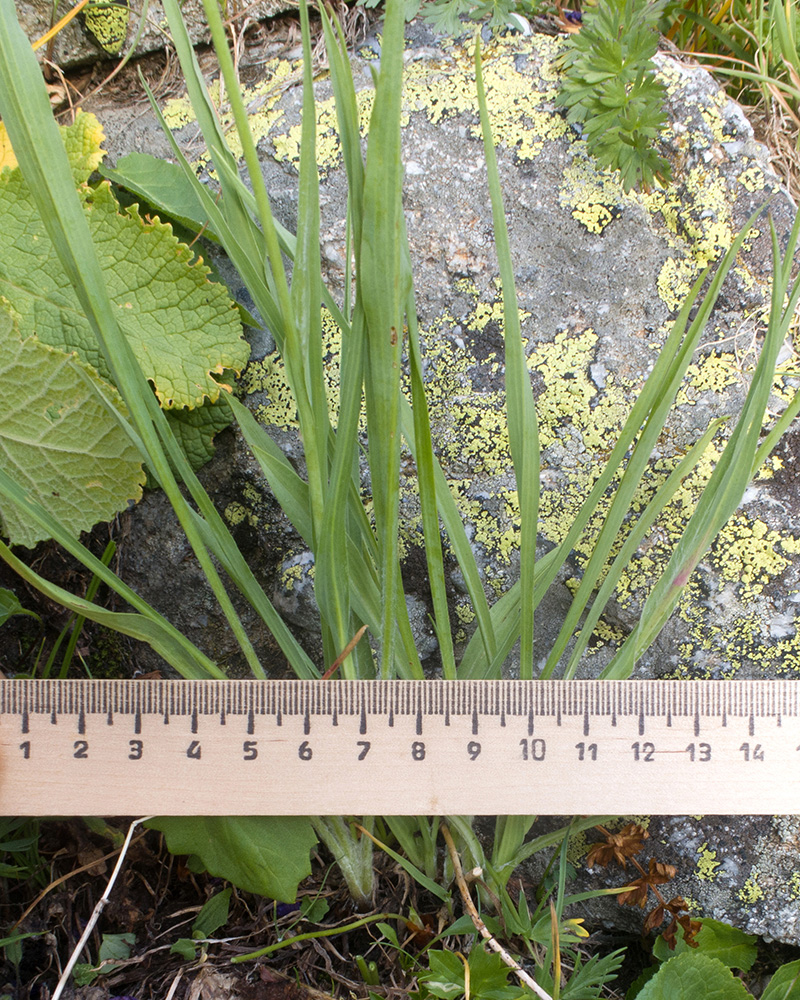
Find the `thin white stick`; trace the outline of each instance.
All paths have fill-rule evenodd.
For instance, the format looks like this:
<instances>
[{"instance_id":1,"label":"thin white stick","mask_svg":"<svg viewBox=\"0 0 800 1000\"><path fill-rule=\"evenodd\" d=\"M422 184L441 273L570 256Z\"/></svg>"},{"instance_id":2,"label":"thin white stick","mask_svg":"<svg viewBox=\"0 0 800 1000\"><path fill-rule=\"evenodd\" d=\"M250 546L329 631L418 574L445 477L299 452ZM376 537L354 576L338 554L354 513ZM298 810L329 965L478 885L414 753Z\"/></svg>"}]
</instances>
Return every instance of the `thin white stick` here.
<instances>
[{"instance_id":1,"label":"thin white stick","mask_svg":"<svg viewBox=\"0 0 800 1000\"><path fill-rule=\"evenodd\" d=\"M52 996L52 1000L59 1000L68 981L73 969L89 938L107 902L113 887L121 869L135 829L139 825L149 820L152 816L147 816L133 821L130 826L114 869L103 894L96 904L85 930L73 951L56 988Z\"/></svg>"},{"instance_id":2,"label":"thin white stick","mask_svg":"<svg viewBox=\"0 0 800 1000\"><path fill-rule=\"evenodd\" d=\"M444 823L439 827L447 845L453 865L456 880L464 903L476 928L494 951L499 954L504 963L514 971L519 979L533 991L542 1000L554 1000L551 996L531 978L519 964L502 946L492 935L481 918L470 895L463 873L460 859L448 827Z\"/></svg>"}]
</instances>

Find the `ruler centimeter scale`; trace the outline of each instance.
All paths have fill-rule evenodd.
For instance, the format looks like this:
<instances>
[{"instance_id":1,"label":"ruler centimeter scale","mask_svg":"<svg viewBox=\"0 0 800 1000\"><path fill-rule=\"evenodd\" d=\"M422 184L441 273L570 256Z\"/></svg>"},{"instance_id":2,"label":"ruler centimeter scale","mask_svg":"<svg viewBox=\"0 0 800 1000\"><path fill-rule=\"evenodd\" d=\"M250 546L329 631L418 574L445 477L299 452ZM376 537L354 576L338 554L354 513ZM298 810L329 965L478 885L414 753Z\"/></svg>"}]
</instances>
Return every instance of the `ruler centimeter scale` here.
<instances>
[{"instance_id":1,"label":"ruler centimeter scale","mask_svg":"<svg viewBox=\"0 0 800 1000\"><path fill-rule=\"evenodd\" d=\"M232 815L467 814L471 815L696 814L800 814L800 681L456 681L236 680L214 681L123 680L18 680L0 680L0 815Z\"/></svg>"}]
</instances>

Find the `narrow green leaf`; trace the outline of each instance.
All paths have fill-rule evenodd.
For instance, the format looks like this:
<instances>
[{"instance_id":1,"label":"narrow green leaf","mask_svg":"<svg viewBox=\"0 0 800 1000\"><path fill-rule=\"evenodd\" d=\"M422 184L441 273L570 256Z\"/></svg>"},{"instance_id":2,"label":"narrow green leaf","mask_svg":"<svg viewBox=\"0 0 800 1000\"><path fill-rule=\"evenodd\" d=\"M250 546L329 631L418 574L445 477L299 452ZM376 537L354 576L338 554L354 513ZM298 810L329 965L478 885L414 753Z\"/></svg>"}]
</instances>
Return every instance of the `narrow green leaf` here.
<instances>
[{"instance_id":1,"label":"narrow green leaf","mask_svg":"<svg viewBox=\"0 0 800 1000\"><path fill-rule=\"evenodd\" d=\"M595 627L623 574L647 532L678 489L683 479L693 470L724 420L713 421L702 437L696 442L655 493L644 510L636 519L634 525L608 570L587 614L563 675L565 680L574 676L579 661L590 640ZM570 630L575 622L570 621ZM573 606L578 599L577 594Z\"/></svg>"},{"instance_id":2,"label":"narrow green leaf","mask_svg":"<svg viewBox=\"0 0 800 1000\"><path fill-rule=\"evenodd\" d=\"M495 242L502 284L504 329L506 396L510 450L515 474L520 515L520 675L522 679L531 679L533 674L534 590L536 545L538 526L540 461L538 426L532 387L522 338L514 275L494 144L489 120L481 67L480 34L476 31L475 52L476 83L495 234Z\"/></svg>"},{"instance_id":3,"label":"narrow green leaf","mask_svg":"<svg viewBox=\"0 0 800 1000\"><path fill-rule=\"evenodd\" d=\"M776 362L800 295L800 278L793 285L785 310L784 303L787 289L782 279L785 275L774 227L771 226L773 241L773 292L768 327L755 373L737 424L681 537L668 564L648 597L639 623L603 674L608 678L628 677L637 658L654 640L672 612L690 576L718 533L740 504L758 453L765 412L773 384ZM786 254L792 256L800 235L800 215L792 228Z\"/></svg>"},{"instance_id":4,"label":"narrow green leaf","mask_svg":"<svg viewBox=\"0 0 800 1000\"><path fill-rule=\"evenodd\" d=\"M20 576L45 596L73 612L118 632L147 643L182 676L188 679L224 678L225 674L184 636L153 609L148 606L97 560L93 567L87 551L82 561L90 568L103 570L97 573L128 602L142 609L139 614L110 612L47 581L21 561L4 543L0 540L0 557ZM55 532L52 537L66 544ZM0 481L0 492L4 487Z\"/></svg>"},{"instance_id":5,"label":"narrow green leaf","mask_svg":"<svg viewBox=\"0 0 800 1000\"><path fill-rule=\"evenodd\" d=\"M368 450L377 536L380 549L380 572L383 614L380 669L382 677L390 677L394 667L395 622L405 601L400 584L397 531L399 502L400 423L400 374L403 334L403 310L408 290L402 255L402 169L400 151L400 125L405 25L402 0L387 0L382 41L382 53L368 140L363 202L363 223L360 261L359 292L366 322L365 397L369 437Z\"/></svg>"}]
</instances>

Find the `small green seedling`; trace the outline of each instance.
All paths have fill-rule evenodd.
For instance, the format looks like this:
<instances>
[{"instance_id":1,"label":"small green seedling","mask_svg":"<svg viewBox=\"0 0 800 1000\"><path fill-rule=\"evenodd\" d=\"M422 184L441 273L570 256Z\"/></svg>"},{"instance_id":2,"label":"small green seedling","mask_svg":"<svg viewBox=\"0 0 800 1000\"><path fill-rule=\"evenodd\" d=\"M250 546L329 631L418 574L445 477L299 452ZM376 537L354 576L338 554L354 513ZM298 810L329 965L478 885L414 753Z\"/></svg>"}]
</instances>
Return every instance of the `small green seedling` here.
<instances>
[{"instance_id":1,"label":"small green seedling","mask_svg":"<svg viewBox=\"0 0 800 1000\"><path fill-rule=\"evenodd\" d=\"M230 900L232 889L226 889L212 896L204 905L200 911L192 927L192 938L179 938L170 949L170 953L179 955L188 961L192 961L205 953L211 936L228 921Z\"/></svg>"}]
</instances>

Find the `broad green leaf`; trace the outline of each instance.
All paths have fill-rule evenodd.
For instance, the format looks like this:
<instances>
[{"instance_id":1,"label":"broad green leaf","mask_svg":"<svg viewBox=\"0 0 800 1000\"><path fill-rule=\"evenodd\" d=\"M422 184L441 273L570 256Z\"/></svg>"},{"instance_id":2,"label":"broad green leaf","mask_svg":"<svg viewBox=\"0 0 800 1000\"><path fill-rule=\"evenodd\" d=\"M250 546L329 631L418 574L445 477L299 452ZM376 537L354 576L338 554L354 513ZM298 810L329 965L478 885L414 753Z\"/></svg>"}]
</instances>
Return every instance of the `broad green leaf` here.
<instances>
[{"instance_id":1,"label":"broad green leaf","mask_svg":"<svg viewBox=\"0 0 800 1000\"><path fill-rule=\"evenodd\" d=\"M105 136L101 125L94 115L79 112L74 123L70 126L61 127L61 133L76 186L86 182L91 173L97 169L105 155L101 147Z\"/></svg>"},{"instance_id":2,"label":"broad green leaf","mask_svg":"<svg viewBox=\"0 0 800 1000\"><path fill-rule=\"evenodd\" d=\"M459 957L451 952L432 950L428 952L429 970L419 974L418 979L431 994L444 1000L452 1000L464 993L465 985L464 981L465 975L464 965Z\"/></svg>"},{"instance_id":3,"label":"broad green leaf","mask_svg":"<svg viewBox=\"0 0 800 1000\"><path fill-rule=\"evenodd\" d=\"M170 954L177 954L186 961L193 961L197 956L197 945L192 939L186 938L180 938L174 943L170 949Z\"/></svg>"},{"instance_id":4,"label":"broad green leaf","mask_svg":"<svg viewBox=\"0 0 800 1000\"><path fill-rule=\"evenodd\" d=\"M662 966L654 977L648 981L638 995L637 1000L711 1000L744 1000L751 997L743 985L722 962L699 953L688 951L671 959Z\"/></svg>"},{"instance_id":5,"label":"broad green leaf","mask_svg":"<svg viewBox=\"0 0 800 1000\"><path fill-rule=\"evenodd\" d=\"M101 961L106 961L116 959L124 960L130 957L132 948L135 944L135 935L131 932L116 934L104 934L102 938L101 945L99 951L99 957ZM111 971L107 969L104 971Z\"/></svg>"},{"instance_id":6,"label":"broad green leaf","mask_svg":"<svg viewBox=\"0 0 800 1000\"><path fill-rule=\"evenodd\" d=\"M625 1000L636 1000L647 982L649 982L657 973L659 967L653 966L644 970L631 985L626 992L625 996Z\"/></svg>"},{"instance_id":7,"label":"broad green leaf","mask_svg":"<svg viewBox=\"0 0 800 1000\"><path fill-rule=\"evenodd\" d=\"M4 624L10 617L20 614L38 618L36 614L23 608L16 596L13 592L5 588L0 588L0 626Z\"/></svg>"},{"instance_id":8,"label":"broad green leaf","mask_svg":"<svg viewBox=\"0 0 800 1000\"><path fill-rule=\"evenodd\" d=\"M143 220L134 209L122 213L107 181L92 189L84 184L98 157L102 131L86 127L92 116L79 115L75 125L63 135L74 178L78 183L90 231L119 324L164 407L199 406L205 398L217 400L221 389L213 377L227 369L240 370L248 359L248 348L242 336L237 311L224 287L208 282L208 269L200 260L192 264L193 252L174 237L170 226ZM107 378L109 372L94 335L19 169L13 169L0 175L0 200L4 221L0 233L0 291L20 314L22 331L34 332L43 342L78 354Z\"/></svg>"},{"instance_id":9,"label":"broad green leaf","mask_svg":"<svg viewBox=\"0 0 800 1000\"><path fill-rule=\"evenodd\" d=\"M310 851L318 841L307 817L249 817L159 817L148 821L146 825L164 833L169 850L173 853L197 855L208 872L231 882L239 888L281 901L290 902L295 901L298 883L310 874Z\"/></svg>"},{"instance_id":10,"label":"broad green leaf","mask_svg":"<svg viewBox=\"0 0 800 1000\"><path fill-rule=\"evenodd\" d=\"M0 465L34 500L38 500L74 537L101 521L111 520L130 500L140 499L144 477L140 455L113 415L112 407L125 411L116 391L76 357L44 345L31 336L23 342L15 335L9 314L0 311ZM30 547L51 535L16 505L2 502L0 512L4 532L12 543Z\"/></svg>"},{"instance_id":11,"label":"broad green leaf","mask_svg":"<svg viewBox=\"0 0 800 1000\"><path fill-rule=\"evenodd\" d=\"M230 425L231 421L230 411L224 405L212 403L207 400L202 405L191 409L186 407L166 411L171 430L193 469L199 469L213 457L214 451L213 439L221 431Z\"/></svg>"},{"instance_id":12,"label":"broad green leaf","mask_svg":"<svg viewBox=\"0 0 800 1000\"><path fill-rule=\"evenodd\" d=\"M174 509L204 573L255 676L264 676L260 663L196 525L195 511L179 487L169 462L176 468L198 509L208 523L215 549L224 547L231 538L222 519L175 442L165 416L120 325L118 308L112 303L88 218L75 185L63 140L54 121L37 60L19 24L12 0L0 0L0 111L44 226L97 341L131 416L131 432ZM86 565L92 555L83 549L79 557ZM245 576L247 572L245 560L239 555ZM2 486L9 496L9 481ZM57 519L50 520L58 532ZM4 170L0 182L10 174Z\"/></svg>"},{"instance_id":13,"label":"broad green leaf","mask_svg":"<svg viewBox=\"0 0 800 1000\"><path fill-rule=\"evenodd\" d=\"M703 955L717 959L730 968L748 971L752 966L757 956L756 936L747 934L731 925L705 917L702 921L702 926L695 939L699 950ZM682 930L677 937L675 951L670 950L662 935L656 939L653 950L654 956L662 962L682 953L696 950L687 945Z\"/></svg>"},{"instance_id":14,"label":"broad green leaf","mask_svg":"<svg viewBox=\"0 0 800 1000\"><path fill-rule=\"evenodd\" d=\"M79 987L91 985L98 977L100 974L91 964L85 963L76 963L73 969L73 980L75 985Z\"/></svg>"},{"instance_id":15,"label":"broad green leaf","mask_svg":"<svg viewBox=\"0 0 800 1000\"><path fill-rule=\"evenodd\" d=\"M193 925L192 931L195 938L208 938L217 930L225 925L228 920L231 889L226 889L214 895L204 904Z\"/></svg>"},{"instance_id":16,"label":"broad green leaf","mask_svg":"<svg viewBox=\"0 0 800 1000\"><path fill-rule=\"evenodd\" d=\"M173 219L192 231L203 230L203 236L218 241L217 234L209 227L208 219L201 202L191 185L187 181L184 171L180 166L140 152L132 152L118 160L116 169L101 167L99 173L106 179L127 189L157 208L163 210Z\"/></svg>"},{"instance_id":17,"label":"broad green leaf","mask_svg":"<svg viewBox=\"0 0 800 1000\"><path fill-rule=\"evenodd\" d=\"M470 980L470 992L472 996L480 997L484 1000L502 999L509 996L508 982L509 968L504 962L501 956L494 951L490 951L481 943L477 943L472 949L469 956ZM515 987L511 991L511 996L518 996L521 991Z\"/></svg>"},{"instance_id":18,"label":"broad green leaf","mask_svg":"<svg viewBox=\"0 0 800 1000\"><path fill-rule=\"evenodd\" d=\"M761 1000L800 1000L800 959L783 965L776 971L762 995Z\"/></svg>"}]
</instances>

